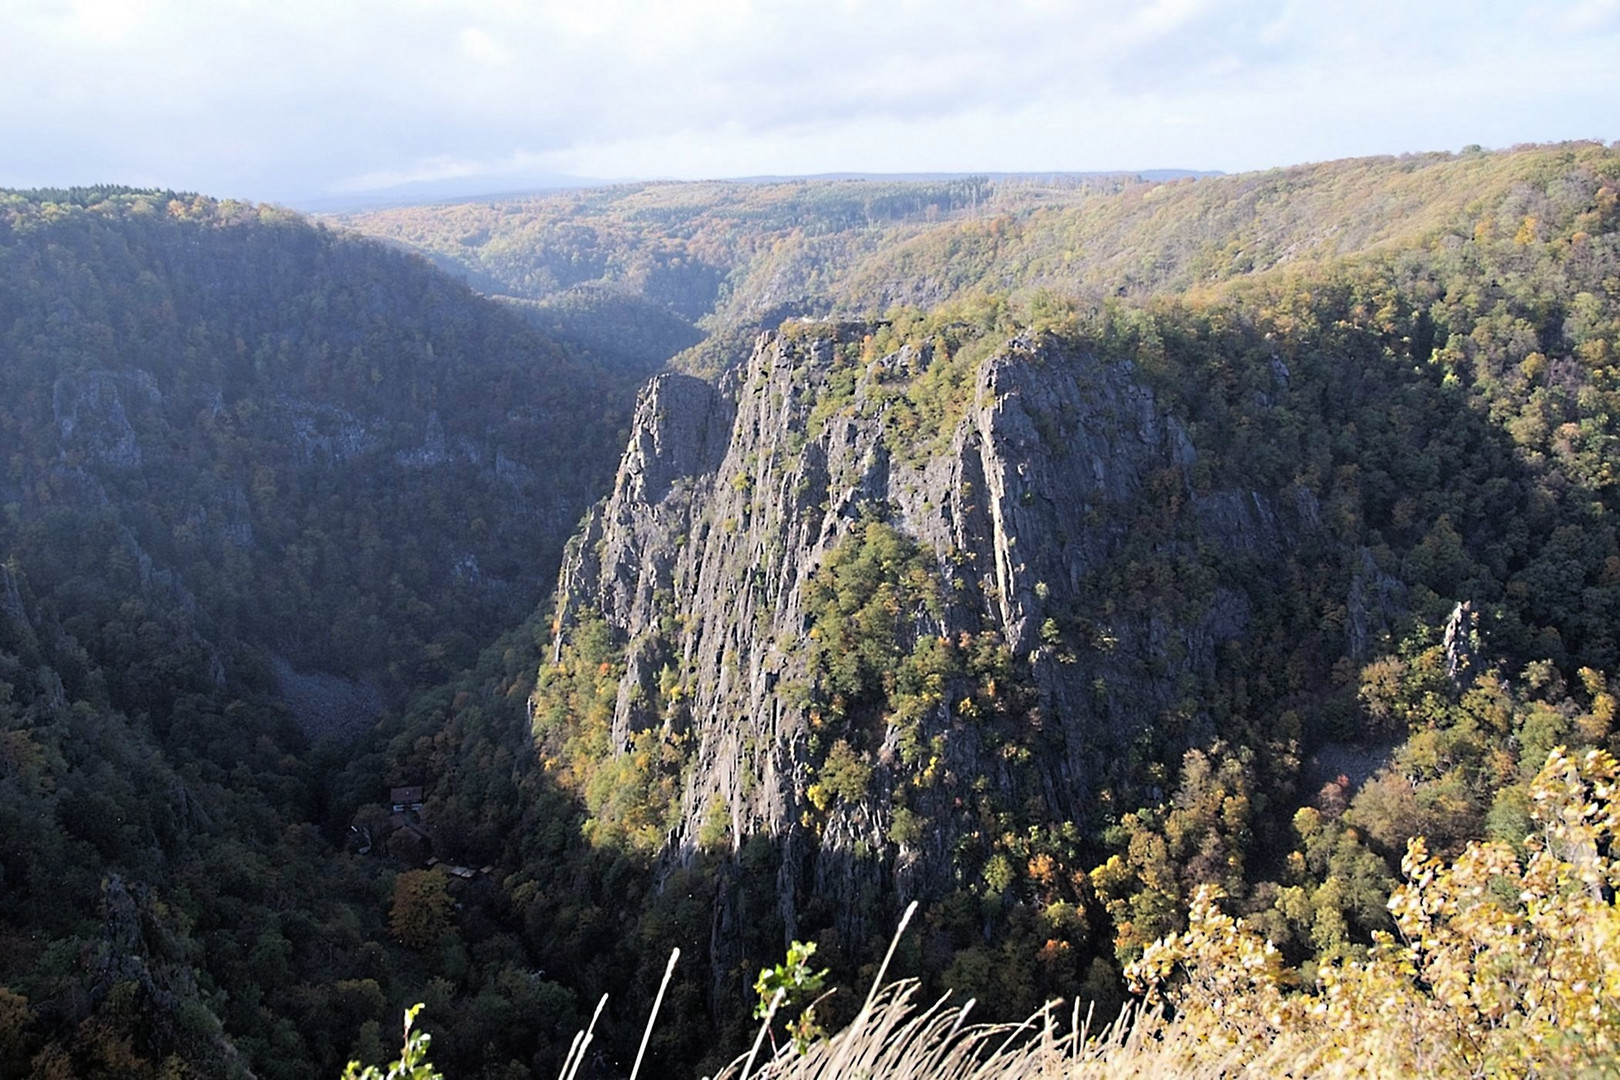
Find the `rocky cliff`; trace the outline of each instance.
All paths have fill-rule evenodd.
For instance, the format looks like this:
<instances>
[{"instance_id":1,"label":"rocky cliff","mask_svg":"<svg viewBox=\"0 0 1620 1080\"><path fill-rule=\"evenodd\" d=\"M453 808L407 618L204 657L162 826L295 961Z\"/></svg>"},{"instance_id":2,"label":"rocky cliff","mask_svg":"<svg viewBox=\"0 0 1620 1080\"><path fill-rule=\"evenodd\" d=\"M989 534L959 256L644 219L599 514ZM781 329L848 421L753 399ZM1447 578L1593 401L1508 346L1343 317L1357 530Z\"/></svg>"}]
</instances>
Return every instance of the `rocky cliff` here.
<instances>
[{"instance_id":1,"label":"rocky cliff","mask_svg":"<svg viewBox=\"0 0 1620 1080\"><path fill-rule=\"evenodd\" d=\"M989 830L1101 819L1097 800L1134 740L1210 738L1195 692L1214 672L1221 643L1244 637L1268 566L1321 525L1308 490L1193 489L1199 451L1185 426L1126 363L1046 335L1021 334L977 363L962 386L921 399L919 378L938 362L933 346L912 344L875 356L865 326L821 323L761 336L750 360L718 385L667 373L644 388L612 494L592 512L564 556L553 664L562 663L579 626L605 622L623 659L611 720L612 753L624 754L650 729L677 745L683 765L663 854L671 865L763 835L782 854L774 902L790 937L806 901L824 902L844 931L859 933L871 908L858 897L937 895L984 875ZM848 676L829 636L871 615L848 614L873 598L892 616L876 671ZM851 570L850 545L886 543L863 586ZM938 418L932 430L903 423L903 414Z\"/></svg>"}]
</instances>

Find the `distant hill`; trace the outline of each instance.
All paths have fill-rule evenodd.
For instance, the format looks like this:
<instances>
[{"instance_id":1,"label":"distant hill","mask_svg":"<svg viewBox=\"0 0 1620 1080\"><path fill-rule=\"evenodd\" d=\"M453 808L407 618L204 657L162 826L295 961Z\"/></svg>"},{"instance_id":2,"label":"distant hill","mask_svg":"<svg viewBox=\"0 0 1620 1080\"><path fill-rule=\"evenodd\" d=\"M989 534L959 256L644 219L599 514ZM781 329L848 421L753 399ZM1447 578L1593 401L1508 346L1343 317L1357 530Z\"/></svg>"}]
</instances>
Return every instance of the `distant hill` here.
<instances>
[{"instance_id":1,"label":"distant hill","mask_svg":"<svg viewBox=\"0 0 1620 1080\"><path fill-rule=\"evenodd\" d=\"M907 180L888 177L633 184L573 192L341 215L335 221L418 250L486 294L537 301L586 283L645 297L709 334L740 326L771 325L784 314L867 315L897 304L929 306L974 292L1000 292L1019 300L1041 292L1103 299L1202 289L1283 267L1426 243L1475 204L1499 204L1516 190L1538 188L1579 156L1605 152L1599 143L1492 152L1436 153L1327 162L1239 175L1118 174L957 176ZM700 370L716 361L699 352L692 361Z\"/></svg>"},{"instance_id":2,"label":"distant hill","mask_svg":"<svg viewBox=\"0 0 1620 1080\"><path fill-rule=\"evenodd\" d=\"M542 174L513 179L474 177L408 182L385 187L360 189L348 194L332 194L293 198L286 204L305 213L331 215L363 214L371 211L470 202L502 202L542 198L557 191L591 189L645 182L591 178L559 174ZM805 181L858 180L876 182L932 182L969 179L1057 181L1125 177L1157 182L1223 175L1217 171L1178 169L1025 172L829 173L799 176L769 175L731 178L729 182L755 184L795 183Z\"/></svg>"},{"instance_id":3,"label":"distant hill","mask_svg":"<svg viewBox=\"0 0 1620 1080\"><path fill-rule=\"evenodd\" d=\"M608 186L612 181L557 174L541 174L495 180L485 177L454 178L439 180L413 181L375 188L358 189L352 192L293 198L287 204L302 212L313 214L335 214L361 212L369 210L470 201L531 197L558 190L569 190Z\"/></svg>"},{"instance_id":4,"label":"distant hill","mask_svg":"<svg viewBox=\"0 0 1620 1080\"><path fill-rule=\"evenodd\" d=\"M1134 179L1156 182L1224 175L1219 171L1205 171L1185 169L1160 169L1138 170L1121 170L996 172L992 171L892 173L836 172L801 175L760 175L729 178L732 182L777 184L810 181L935 182L980 178L993 181L1057 182L1117 178Z\"/></svg>"}]
</instances>

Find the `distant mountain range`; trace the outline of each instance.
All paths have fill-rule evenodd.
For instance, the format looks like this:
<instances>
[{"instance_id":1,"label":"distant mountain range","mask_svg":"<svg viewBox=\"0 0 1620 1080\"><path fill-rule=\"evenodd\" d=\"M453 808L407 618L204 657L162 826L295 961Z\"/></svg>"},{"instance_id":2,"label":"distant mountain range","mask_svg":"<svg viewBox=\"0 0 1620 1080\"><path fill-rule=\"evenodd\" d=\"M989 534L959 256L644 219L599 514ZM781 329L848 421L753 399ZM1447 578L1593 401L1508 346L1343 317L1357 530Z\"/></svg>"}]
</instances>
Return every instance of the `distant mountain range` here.
<instances>
[{"instance_id":1,"label":"distant mountain range","mask_svg":"<svg viewBox=\"0 0 1620 1080\"><path fill-rule=\"evenodd\" d=\"M491 180L485 176L414 182L348 193L301 197L285 200L288 206L311 214L344 214L383 209L459 202L510 201L556 191L608 187L617 185L668 181L628 179L611 180L558 174L540 174L516 180ZM1153 182L1224 175L1220 172L1179 169L1000 172L834 173L802 175L766 175L728 178L737 183L782 183L802 181L859 180L878 182L913 182L959 180L979 176L994 180L1023 180L1053 182L1111 177L1134 177Z\"/></svg>"},{"instance_id":2,"label":"distant mountain range","mask_svg":"<svg viewBox=\"0 0 1620 1080\"><path fill-rule=\"evenodd\" d=\"M295 197L282 201L292 208L311 214L347 213L368 210L473 200L512 198L559 190L600 187L615 182L605 180L558 174L535 174L516 178L493 180L488 177L471 177L416 181L349 192Z\"/></svg>"}]
</instances>

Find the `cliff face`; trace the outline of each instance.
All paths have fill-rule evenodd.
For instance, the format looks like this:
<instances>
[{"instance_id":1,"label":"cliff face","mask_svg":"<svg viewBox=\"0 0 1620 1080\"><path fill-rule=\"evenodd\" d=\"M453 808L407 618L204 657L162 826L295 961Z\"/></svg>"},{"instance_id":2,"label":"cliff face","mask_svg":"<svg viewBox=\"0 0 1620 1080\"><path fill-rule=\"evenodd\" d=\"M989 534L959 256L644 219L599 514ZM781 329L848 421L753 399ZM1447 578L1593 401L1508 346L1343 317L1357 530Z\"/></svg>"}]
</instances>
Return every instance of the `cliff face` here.
<instances>
[{"instance_id":1,"label":"cliff face","mask_svg":"<svg viewBox=\"0 0 1620 1080\"><path fill-rule=\"evenodd\" d=\"M1047 338L1020 335L980 362L946 408L944 428L897 437L898 385L935 359L912 345L880 358L860 355L860 328L823 325L802 336L762 335L750 361L718 386L667 373L644 389L611 497L593 511L563 557L555 662L580 620L600 615L625 651L611 734L620 753L638 732L661 725L682 740L686 768L665 858L688 861L701 845L740 848L749 837L768 836L783 854L776 901L790 936L806 897L825 899L853 932L862 916L853 899L871 886L898 899L946 891L968 874L961 841L982 827L972 804L979 795L1046 821L1096 821L1098 787L1118 752L1169 711L1187 710L1188 688L1213 669L1219 644L1245 634L1253 603L1244 588L1217 579L1174 588L1140 584L1147 600L1130 611L1102 586L1144 521L1154 521L1156 556L1215 550L1231 564L1262 567L1319 525L1309 493L1214 489L1195 494L1189 478L1199 457L1187 430L1126 364ZM988 696L1023 695L998 729L975 708L964 671L948 672L918 721L926 766L902 752L903 727L892 712L857 733L836 728L857 721L825 708L827 679L807 590L842 543L856 542L874 520L908 539L937 584L939 603L899 612L901 652L932 636L946 645L993 642L1010 661L1003 688L990 681ZM827 743L844 734L871 772L858 797L818 798L812 786L826 770ZM927 828L895 828L900 804ZM1189 739L1205 721L1192 709L1185 719Z\"/></svg>"}]
</instances>

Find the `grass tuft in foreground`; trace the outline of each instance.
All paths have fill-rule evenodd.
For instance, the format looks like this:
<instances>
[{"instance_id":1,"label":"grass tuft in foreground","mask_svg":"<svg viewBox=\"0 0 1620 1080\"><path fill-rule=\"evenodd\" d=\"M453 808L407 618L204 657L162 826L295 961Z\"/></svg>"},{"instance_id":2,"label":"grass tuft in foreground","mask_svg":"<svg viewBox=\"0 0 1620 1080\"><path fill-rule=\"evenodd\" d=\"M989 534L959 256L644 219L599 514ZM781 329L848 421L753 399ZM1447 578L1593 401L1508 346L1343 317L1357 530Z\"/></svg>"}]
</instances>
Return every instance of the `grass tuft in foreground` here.
<instances>
[{"instance_id":1,"label":"grass tuft in foreground","mask_svg":"<svg viewBox=\"0 0 1620 1080\"><path fill-rule=\"evenodd\" d=\"M1620 1076L1620 906L1620 763L1604 749L1577 754L1554 749L1531 788L1535 831L1517 846L1489 840L1471 843L1450 863L1429 855L1421 838L1413 841L1403 866L1406 881L1389 900L1398 933L1377 935L1366 959L1325 965L1307 982L1255 929L1223 910L1217 892L1202 890L1192 905L1186 930L1155 942L1128 972L1143 1000L1097 1031L1078 1007L1050 1003L1020 1025L969 1024L973 1003L920 1002L915 980L884 983L888 964L917 905L908 908L862 1008L850 1025L831 1038L789 1039L755 1067L772 1022L789 991L813 979L776 980L752 1051L723 1069L713 1080L844 1080L855 1076L893 1080L1087 1080L1118 1077ZM424 1071L386 1075L434 1077L412 1042L407 1013L406 1062ZM563 1080L576 1073L592 1036L589 1028L577 1037Z\"/></svg>"}]
</instances>

